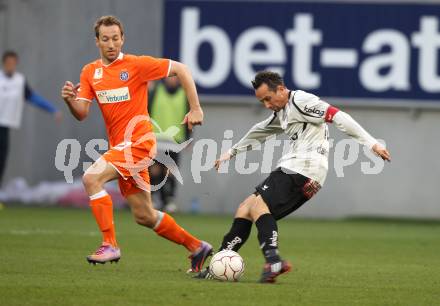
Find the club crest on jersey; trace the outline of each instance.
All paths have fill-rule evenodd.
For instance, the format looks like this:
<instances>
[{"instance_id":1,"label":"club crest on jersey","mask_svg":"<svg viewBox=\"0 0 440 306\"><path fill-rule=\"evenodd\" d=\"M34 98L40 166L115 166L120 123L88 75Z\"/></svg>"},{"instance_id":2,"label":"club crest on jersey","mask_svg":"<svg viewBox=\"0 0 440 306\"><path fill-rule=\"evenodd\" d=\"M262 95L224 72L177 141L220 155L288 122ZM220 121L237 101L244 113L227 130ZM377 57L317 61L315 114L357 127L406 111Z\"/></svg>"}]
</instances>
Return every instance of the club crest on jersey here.
<instances>
[{"instance_id":1,"label":"club crest on jersey","mask_svg":"<svg viewBox=\"0 0 440 306\"><path fill-rule=\"evenodd\" d=\"M95 70L93 79L101 79L103 76L103 69L102 67L100 68L96 68Z\"/></svg>"},{"instance_id":2,"label":"club crest on jersey","mask_svg":"<svg viewBox=\"0 0 440 306\"><path fill-rule=\"evenodd\" d=\"M121 71L120 74L120 80L125 81L127 81L129 78L129 73L126 71Z\"/></svg>"}]
</instances>

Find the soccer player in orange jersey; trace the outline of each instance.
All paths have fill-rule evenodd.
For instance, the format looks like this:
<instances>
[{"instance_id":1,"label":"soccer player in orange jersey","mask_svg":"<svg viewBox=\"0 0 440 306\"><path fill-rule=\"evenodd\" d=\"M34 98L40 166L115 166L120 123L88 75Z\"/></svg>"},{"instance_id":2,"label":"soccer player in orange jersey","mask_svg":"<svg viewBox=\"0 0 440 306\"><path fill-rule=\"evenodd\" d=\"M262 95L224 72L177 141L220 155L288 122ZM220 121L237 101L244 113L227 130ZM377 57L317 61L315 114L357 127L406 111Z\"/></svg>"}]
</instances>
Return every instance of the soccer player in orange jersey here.
<instances>
[{"instance_id":1,"label":"soccer player in orange jersey","mask_svg":"<svg viewBox=\"0 0 440 306\"><path fill-rule=\"evenodd\" d=\"M86 258L92 264L118 261L121 255L116 241L113 214L112 200L103 187L106 182L118 179L121 192L128 202L137 223L152 229L159 235L178 244L182 245L191 252L191 270L196 273L213 250L210 244L196 238L179 226L172 217L153 208L149 187L148 165L155 154L156 143L151 123L147 112L147 85L149 81L174 76L178 77L187 95L190 108L184 119L189 128L203 123L203 112L199 103L195 83L188 68L181 63L167 59L154 58L149 56L138 56L121 53L124 42L124 33L122 23L115 16L103 16L95 22L96 45L99 49L101 58L84 66L80 78L80 83L75 86L67 80L61 90L61 95L74 117L80 121L87 117L92 100L96 100L104 118L110 145L110 149L87 170L83 177L83 183L90 198L90 206L103 237L103 242L96 252Z\"/></svg>"}]
</instances>

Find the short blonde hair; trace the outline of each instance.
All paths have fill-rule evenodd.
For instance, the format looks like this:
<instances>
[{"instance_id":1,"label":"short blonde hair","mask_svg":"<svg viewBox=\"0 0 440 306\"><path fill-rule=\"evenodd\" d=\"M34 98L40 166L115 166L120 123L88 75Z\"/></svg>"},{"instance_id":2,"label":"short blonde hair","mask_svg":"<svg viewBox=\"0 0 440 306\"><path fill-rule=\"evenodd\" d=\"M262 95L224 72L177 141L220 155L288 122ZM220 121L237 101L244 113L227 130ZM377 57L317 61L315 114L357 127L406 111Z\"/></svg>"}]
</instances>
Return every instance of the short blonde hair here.
<instances>
[{"instance_id":1,"label":"short blonde hair","mask_svg":"<svg viewBox=\"0 0 440 306\"><path fill-rule=\"evenodd\" d=\"M121 36L122 36L124 35L124 31L122 23L117 17L110 15L105 15L107 16L103 16L97 19L94 26L95 34L96 38L99 38L99 28L102 26L108 26L117 25L119 28L121 32Z\"/></svg>"}]
</instances>

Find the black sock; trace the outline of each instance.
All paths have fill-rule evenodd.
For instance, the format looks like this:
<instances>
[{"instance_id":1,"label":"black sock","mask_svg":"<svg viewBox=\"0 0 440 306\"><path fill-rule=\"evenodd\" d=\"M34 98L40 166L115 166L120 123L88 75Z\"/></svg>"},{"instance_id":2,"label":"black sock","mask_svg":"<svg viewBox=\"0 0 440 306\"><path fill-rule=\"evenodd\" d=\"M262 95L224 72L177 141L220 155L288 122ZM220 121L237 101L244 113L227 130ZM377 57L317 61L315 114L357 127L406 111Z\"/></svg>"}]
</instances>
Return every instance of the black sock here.
<instances>
[{"instance_id":1,"label":"black sock","mask_svg":"<svg viewBox=\"0 0 440 306\"><path fill-rule=\"evenodd\" d=\"M242 218L235 218L231 227L228 233L224 236L222 244L219 251L227 249L228 250L238 251L248 238L250 234L252 226L252 221Z\"/></svg>"},{"instance_id":2,"label":"black sock","mask_svg":"<svg viewBox=\"0 0 440 306\"><path fill-rule=\"evenodd\" d=\"M277 224L273 216L269 213L267 214L261 215L255 223L258 230L258 237L262 251L267 263L275 263L281 261L278 250L278 231Z\"/></svg>"}]
</instances>

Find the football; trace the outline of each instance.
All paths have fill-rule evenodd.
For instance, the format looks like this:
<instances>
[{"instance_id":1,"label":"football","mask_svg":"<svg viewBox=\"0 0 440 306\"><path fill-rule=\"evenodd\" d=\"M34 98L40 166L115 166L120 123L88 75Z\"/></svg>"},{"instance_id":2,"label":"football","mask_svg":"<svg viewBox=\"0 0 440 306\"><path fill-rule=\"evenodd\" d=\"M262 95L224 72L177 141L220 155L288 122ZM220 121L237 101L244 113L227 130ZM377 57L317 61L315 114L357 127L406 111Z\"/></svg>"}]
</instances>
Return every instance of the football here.
<instances>
[{"instance_id":1,"label":"football","mask_svg":"<svg viewBox=\"0 0 440 306\"><path fill-rule=\"evenodd\" d=\"M212 276L216 279L224 281L238 281L244 272L245 266L244 262L241 256L237 252L229 250L222 250L213 256L209 265L209 271Z\"/></svg>"}]
</instances>

